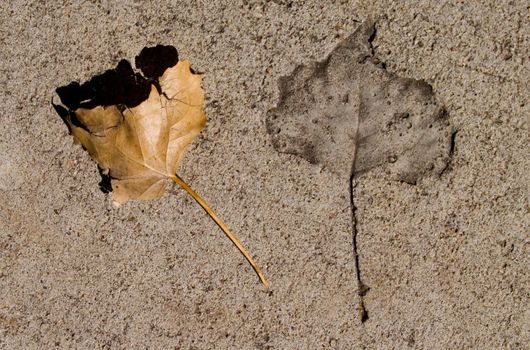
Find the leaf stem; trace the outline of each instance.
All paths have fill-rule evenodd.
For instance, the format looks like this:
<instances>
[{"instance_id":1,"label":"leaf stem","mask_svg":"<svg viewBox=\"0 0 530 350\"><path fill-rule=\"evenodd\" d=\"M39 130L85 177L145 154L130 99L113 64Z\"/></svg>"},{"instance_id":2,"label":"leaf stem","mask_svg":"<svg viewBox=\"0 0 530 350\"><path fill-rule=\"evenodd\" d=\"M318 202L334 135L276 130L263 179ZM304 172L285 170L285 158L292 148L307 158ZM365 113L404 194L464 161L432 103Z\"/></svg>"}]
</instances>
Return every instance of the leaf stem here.
<instances>
[{"instance_id":1,"label":"leaf stem","mask_svg":"<svg viewBox=\"0 0 530 350\"><path fill-rule=\"evenodd\" d=\"M228 237L239 250L251 265L254 270L265 287L269 289L269 284L263 273L260 268L250 255L246 249L233 233L230 230L220 219L217 215L203 199L183 180L177 175L170 177L173 181L189 193L207 213Z\"/></svg>"}]
</instances>

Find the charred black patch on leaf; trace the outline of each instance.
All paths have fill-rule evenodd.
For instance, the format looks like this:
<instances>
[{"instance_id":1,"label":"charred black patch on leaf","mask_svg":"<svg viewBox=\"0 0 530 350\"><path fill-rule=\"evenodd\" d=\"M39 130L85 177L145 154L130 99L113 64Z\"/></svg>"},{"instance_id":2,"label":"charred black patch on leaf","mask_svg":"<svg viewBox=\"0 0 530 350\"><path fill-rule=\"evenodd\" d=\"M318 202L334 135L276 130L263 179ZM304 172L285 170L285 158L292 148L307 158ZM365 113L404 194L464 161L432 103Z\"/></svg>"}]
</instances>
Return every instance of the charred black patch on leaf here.
<instances>
[{"instance_id":1,"label":"charred black patch on leaf","mask_svg":"<svg viewBox=\"0 0 530 350\"><path fill-rule=\"evenodd\" d=\"M149 97L150 89L150 84L149 80L133 70L130 63L126 60L121 60L116 67L92 78L88 82L81 84L74 82L56 89L56 91L60 98L63 104L71 110L80 108L91 109L97 106L107 106L119 104L123 104L130 108L138 105Z\"/></svg>"},{"instance_id":2,"label":"charred black patch on leaf","mask_svg":"<svg viewBox=\"0 0 530 350\"><path fill-rule=\"evenodd\" d=\"M178 61L178 54L176 48L172 46L160 45L153 47L145 47L135 59L135 64L137 68L141 70L144 76L151 79L156 79L162 75L166 69L175 65Z\"/></svg>"},{"instance_id":3,"label":"charred black patch on leaf","mask_svg":"<svg viewBox=\"0 0 530 350\"><path fill-rule=\"evenodd\" d=\"M116 67L94 77L82 84L76 81L57 88L56 92L65 106L70 110L81 108L91 109L97 106L123 105L130 108L135 107L148 98L151 84L158 86L158 79L166 69L175 65L178 61L178 52L174 46L158 45L154 47L145 47L135 59L136 67L142 71L143 75L134 71L129 61L121 60Z\"/></svg>"},{"instance_id":4,"label":"charred black patch on leaf","mask_svg":"<svg viewBox=\"0 0 530 350\"><path fill-rule=\"evenodd\" d=\"M98 185L99 185L100 190L104 193L108 193L112 192L112 189L111 176L107 173L100 167L98 165L98 170L101 177L101 179Z\"/></svg>"}]
</instances>

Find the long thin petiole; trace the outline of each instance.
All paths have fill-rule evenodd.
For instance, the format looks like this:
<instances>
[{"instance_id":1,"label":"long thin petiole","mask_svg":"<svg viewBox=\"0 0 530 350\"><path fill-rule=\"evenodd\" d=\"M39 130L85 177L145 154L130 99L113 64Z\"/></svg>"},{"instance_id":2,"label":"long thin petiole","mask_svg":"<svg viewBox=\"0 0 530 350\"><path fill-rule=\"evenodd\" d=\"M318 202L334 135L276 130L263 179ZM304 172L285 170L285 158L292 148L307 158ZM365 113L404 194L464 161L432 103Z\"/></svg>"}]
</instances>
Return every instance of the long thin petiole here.
<instances>
[{"instance_id":1,"label":"long thin petiole","mask_svg":"<svg viewBox=\"0 0 530 350\"><path fill-rule=\"evenodd\" d=\"M190 194L201 206L215 222L234 244L244 256L251 265L261 281L267 289L269 286L269 284L263 273L260 268L250 255L246 249L225 224L221 221L217 215L201 197L183 180L177 175L171 178L171 179Z\"/></svg>"}]
</instances>

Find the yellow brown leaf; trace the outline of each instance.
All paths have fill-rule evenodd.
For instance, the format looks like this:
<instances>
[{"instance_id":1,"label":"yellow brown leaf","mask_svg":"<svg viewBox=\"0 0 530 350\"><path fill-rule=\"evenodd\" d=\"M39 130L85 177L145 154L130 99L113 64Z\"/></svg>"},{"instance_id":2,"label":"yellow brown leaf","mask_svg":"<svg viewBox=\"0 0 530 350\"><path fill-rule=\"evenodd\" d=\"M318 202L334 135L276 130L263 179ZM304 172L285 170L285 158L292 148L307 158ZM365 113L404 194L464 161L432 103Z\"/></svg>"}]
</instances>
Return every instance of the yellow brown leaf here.
<instances>
[{"instance_id":1,"label":"yellow brown leaf","mask_svg":"<svg viewBox=\"0 0 530 350\"><path fill-rule=\"evenodd\" d=\"M179 61L174 65L166 68L161 77L151 76L149 80L134 72L127 61L121 61L115 70L97 77L83 85L73 83L66 87L57 89L59 96L68 109L58 105L53 105L67 125L75 141L83 146L98 164L103 174L110 176L114 204L120 205L132 199L140 199L144 200L158 198L163 195L168 180L173 181L187 191L205 210L237 247L253 267L264 285L268 285L262 271L239 241L200 196L177 175L177 169L188 146L204 127L206 120L203 108L204 102L204 92L201 85L202 76L191 72L189 61ZM123 84L106 87L106 82L114 83L116 77L123 77ZM78 96L72 97L74 91ZM132 97L127 101L128 94Z\"/></svg>"}]
</instances>

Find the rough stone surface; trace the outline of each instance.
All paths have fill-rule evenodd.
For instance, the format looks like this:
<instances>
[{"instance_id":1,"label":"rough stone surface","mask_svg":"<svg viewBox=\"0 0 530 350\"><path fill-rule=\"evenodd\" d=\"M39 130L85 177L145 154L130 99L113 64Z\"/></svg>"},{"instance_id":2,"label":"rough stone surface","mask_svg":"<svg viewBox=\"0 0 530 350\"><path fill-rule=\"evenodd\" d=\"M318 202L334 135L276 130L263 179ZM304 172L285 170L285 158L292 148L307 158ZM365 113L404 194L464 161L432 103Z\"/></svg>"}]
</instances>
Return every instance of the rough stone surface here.
<instances>
[{"instance_id":1,"label":"rough stone surface","mask_svg":"<svg viewBox=\"0 0 530 350\"><path fill-rule=\"evenodd\" d=\"M530 341L528 295L530 276L528 188L530 181L528 63L530 40L527 1L346 1L330 4L319 1L184 1L180 2L78 1L51 2L11 0L0 5L0 110L1 160L8 159L17 174L1 184L0 197L0 349L178 348L183 349L448 349L459 348L524 349ZM340 176L295 156L276 152L266 131L266 114L279 100L278 79L291 73L298 64L320 61L369 17L377 18L374 53L392 74L430 83L456 132L453 158L439 179L424 177L414 186L389 178L381 166L358 176L356 187L359 256L369 290L364 299L371 318L361 326L355 310L357 299L351 248L351 213L344 201L348 191ZM273 288L265 292L249 266L195 202L178 189L156 201L128 203L116 210L109 197L98 189L99 170L80 147L73 145L67 130L50 104L55 88L76 79L82 82L127 58L130 62L144 46L172 45L204 75L208 124L186 155L179 173L213 206L263 266Z\"/></svg>"}]
</instances>

